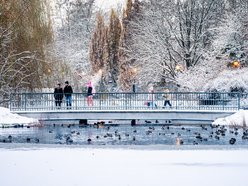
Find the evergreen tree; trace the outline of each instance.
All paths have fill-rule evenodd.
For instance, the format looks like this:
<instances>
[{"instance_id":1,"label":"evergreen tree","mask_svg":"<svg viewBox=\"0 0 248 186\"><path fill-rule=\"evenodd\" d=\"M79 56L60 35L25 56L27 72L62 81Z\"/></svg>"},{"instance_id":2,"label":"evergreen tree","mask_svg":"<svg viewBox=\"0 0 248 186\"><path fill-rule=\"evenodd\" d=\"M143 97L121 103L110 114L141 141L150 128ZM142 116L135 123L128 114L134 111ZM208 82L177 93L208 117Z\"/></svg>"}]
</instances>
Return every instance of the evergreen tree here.
<instances>
[{"instance_id":1,"label":"evergreen tree","mask_svg":"<svg viewBox=\"0 0 248 186\"><path fill-rule=\"evenodd\" d=\"M104 23L104 19L102 15L99 13L98 12L97 19L97 24L91 40L90 46L89 57L90 62L94 73L97 73L99 70L104 68L106 64L107 54L107 29Z\"/></svg>"},{"instance_id":2,"label":"evergreen tree","mask_svg":"<svg viewBox=\"0 0 248 186\"><path fill-rule=\"evenodd\" d=\"M107 57L108 55L107 62L107 70L109 74L107 75L107 79L108 81L112 81L114 86L116 86L119 73L119 51L120 41L121 31L122 31L120 19L119 20L118 16L114 10L112 8L111 12L109 25L107 37Z\"/></svg>"},{"instance_id":3,"label":"evergreen tree","mask_svg":"<svg viewBox=\"0 0 248 186\"><path fill-rule=\"evenodd\" d=\"M133 35L135 31L134 27L132 23L140 17L140 2L137 0L133 1L135 2L133 4L132 0L128 0L126 6L126 7L123 11L122 23L123 27L121 36L119 52L119 66L120 72L118 84L121 89L126 91L130 91L131 89L132 84L135 83L136 78L137 74L137 68L135 64L135 58L132 58L129 54L129 46L133 45L134 41L132 35Z\"/></svg>"}]
</instances>

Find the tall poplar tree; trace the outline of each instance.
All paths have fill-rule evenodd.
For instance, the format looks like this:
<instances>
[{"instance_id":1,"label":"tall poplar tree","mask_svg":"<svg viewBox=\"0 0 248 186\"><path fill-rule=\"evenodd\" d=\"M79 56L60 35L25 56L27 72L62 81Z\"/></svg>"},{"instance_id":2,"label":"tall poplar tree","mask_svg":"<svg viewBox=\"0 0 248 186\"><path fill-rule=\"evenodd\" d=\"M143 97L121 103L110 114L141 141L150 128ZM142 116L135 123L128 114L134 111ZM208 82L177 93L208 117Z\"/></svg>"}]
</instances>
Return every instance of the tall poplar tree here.
<instances>
[{"instance_id":1,"label":"tall poplar tree","mask_svg":"<svg viewBox=\"0 0 248 186\"><path fill-rule=\"evenodd\" d=\"M120 41L121 31L122 31L120 19L119 20L118 16L114 10L112 8L111 12L109 26L107 38L107 55L108 57L107 62L108 74L109 72L107 79L110 81L112 81L114 86L116 86L119 73L119 57L118 53L119 51Z\"/></svg>"},{"instance_id":2,"label":"tall poplar tree","mask_svg":"<svg viewBox=\"0 0 248 186\"><path fill-rule=\"evenodd\" d=\"M97 19L97 23L94 33L93 33L90 45L89 58L92 68L93 72L96 73L101 69L102 69L102 71L105 66L107 58L107 30L108 30L104 23L104 19L102 15L99 13L98 12Z\"/></svg>"},{"instance_id":3,"label":"tall poplar tree","mask_svg":"<svg viewBox=\"0 0 248 186\"><path fill-rule=\"evenodd\" d=\"M135 82L137 74L137 69L135 63L135 58L132 58L129 54L129 45L133 45L134 41L132 36L135 31L134 27L132 23L139 19L140 15L140 2L137 0L134 1L134 4L132 0L128 0L125 9L123 10L122 25L123 26L122 31L120 43L119 54L119 65L120 73L118 81L119 86L122 90L126 91L130 91L132 83L138 83L136 82Z\"/></svg>"}]
</instances>

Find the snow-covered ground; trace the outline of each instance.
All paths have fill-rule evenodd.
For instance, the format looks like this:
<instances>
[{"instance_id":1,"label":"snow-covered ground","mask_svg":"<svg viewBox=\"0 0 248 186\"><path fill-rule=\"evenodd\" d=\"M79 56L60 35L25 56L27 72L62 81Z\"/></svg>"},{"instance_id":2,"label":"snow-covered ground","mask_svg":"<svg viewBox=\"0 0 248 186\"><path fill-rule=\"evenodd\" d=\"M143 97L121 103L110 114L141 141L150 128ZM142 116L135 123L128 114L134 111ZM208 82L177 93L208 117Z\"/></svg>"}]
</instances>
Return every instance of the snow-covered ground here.
<instances>
[{"instance_id":1,"label":"snow-covered ground","mask_svg":"<svg viewBox=\"0 0 248 186\"><path fill-rule=\"evenodd\" d=\"M236 126L244 126L244 127L248 126L248 110L239 110L239 111L232 115L224 118L219 118L212 123L212 124L216 125L220 124L218 125Z\"/></svg>"},{"instance_id":2,"label":"snow-covered ground","mask_svg":"<svg viewBox=\"0 0 248 186\"><path fill-rule=\"evenodd\" d=\"M39 123L40 122L36 119L24 117L16 114L12 114L9 109L1 107L0 108L0 126L7 126L5 125L10 126L18 124L29 125L38 125Z\"/></svg>"},{"instance_id":3,"label":"snow-covered ground","mask_svg":"<svg viewBox=\"0 0 248 186\"><path fill-rule=\"evenodd\" d=\"M43 147L43 148L13 148L8 149L4 148L0 148L1 169L0 170L0 186L53 186L57 185L62 186L154 186L180 186L207 186L211 185L216 186L247 186L248 156L248 149L224 150L182 150L134 149L128 149L128 146L124 149L98 148L84 148L80 147L72 148Z\"/></svg>"}]
</instances>

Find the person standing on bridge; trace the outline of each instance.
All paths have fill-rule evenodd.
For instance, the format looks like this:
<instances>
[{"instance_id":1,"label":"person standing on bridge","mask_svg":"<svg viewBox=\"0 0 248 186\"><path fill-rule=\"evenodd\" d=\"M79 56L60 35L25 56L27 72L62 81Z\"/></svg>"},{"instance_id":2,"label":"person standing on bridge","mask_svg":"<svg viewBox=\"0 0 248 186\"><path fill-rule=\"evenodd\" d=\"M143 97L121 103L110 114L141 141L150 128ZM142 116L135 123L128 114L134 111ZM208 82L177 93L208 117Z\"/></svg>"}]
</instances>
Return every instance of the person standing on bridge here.
<instances>
[{"instance_id":1,"label":"person standing on bridge","mask_svg":"<svg viewBox=\"0 0 248 186\"><path fill-rule=\"evenodd\" d=\"M153 85L150 85L148 89L148 99L147 106L153 108L153 107L157 108L157 104L155 102L154 104L155 98L154 89Z\"/></svg>"},{"instance_id":2,"label":"person standing on bridge","mask_svg":"<svg viewBox=\"0 0 248 186\"><path fill-rule=\"evenodd\" d=\"M61 84L60 83L56 84L59 86L55 87L54 91L54 95L56 108L60 109L61 107L61 105L63 97L63 89L61 88Z\"/></svg>"},{"instance_id":3,"label":"person standing on bridge","mask_svg":"<svg viewBox=\"0 0 248 186\"><path fill-rule=\"evenodd\" d=\"M72 96L73 90L71 86L68 81L65 82L64 93L66 100L67 109L71 109L72 103Z\"/></svg>"},{"instance_id":4,"label":"person standing on bridge","mask_svg":"<svg viewBox=\"0 0 248 186\"><path fill-rule=\"evenodd\" d=\"M90 80L87 84L87 105L89 106L93 106L93 96L94 90L93 85L91 81Z\"/></svg>"}]
</instances>

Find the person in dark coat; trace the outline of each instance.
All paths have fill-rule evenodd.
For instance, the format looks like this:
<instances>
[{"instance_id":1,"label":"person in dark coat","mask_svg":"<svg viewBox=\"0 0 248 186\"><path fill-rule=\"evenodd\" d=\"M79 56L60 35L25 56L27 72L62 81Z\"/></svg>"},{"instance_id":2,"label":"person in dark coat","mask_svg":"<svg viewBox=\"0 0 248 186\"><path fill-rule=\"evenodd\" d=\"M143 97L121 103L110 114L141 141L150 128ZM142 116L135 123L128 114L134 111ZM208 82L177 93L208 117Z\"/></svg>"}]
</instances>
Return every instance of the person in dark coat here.
<instances>
[{"instance_id":1,"label":"person in dark coat","mask_svg":"<svg viewBox=\"0 0 248 186\"><path fill-rule=\"evenodd\" d=\"M71 109L72 103L72 96L73 90L71 86L68 81L65 82L64 93L66 100L67 109Z\"/></svg>"},{"instance_id":2,"label":"person in dark coat","mask_svg":"<svg viewBox=\"0 0 248 186\"><path fill-rule=\"evenodd\" d=\"M87 84L87 105L89 106L93 106L93 96L94 90L93 85L91 81L90 80Z\"/></svg>"},{"instance_id":3,"label":"person in dark coat","mask_svg":"<svg viewBox=\"0 0 248 186\"><path fill-rule=\"evenodd\" d=\"M56 84L59 86L55 87L54 91L54 95L56 108L60 109L61 108L61 104L63 99L63 89L61 88L61 84L60 83Z\"/></svg>"}]
</instances>

